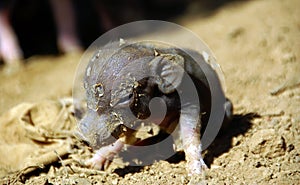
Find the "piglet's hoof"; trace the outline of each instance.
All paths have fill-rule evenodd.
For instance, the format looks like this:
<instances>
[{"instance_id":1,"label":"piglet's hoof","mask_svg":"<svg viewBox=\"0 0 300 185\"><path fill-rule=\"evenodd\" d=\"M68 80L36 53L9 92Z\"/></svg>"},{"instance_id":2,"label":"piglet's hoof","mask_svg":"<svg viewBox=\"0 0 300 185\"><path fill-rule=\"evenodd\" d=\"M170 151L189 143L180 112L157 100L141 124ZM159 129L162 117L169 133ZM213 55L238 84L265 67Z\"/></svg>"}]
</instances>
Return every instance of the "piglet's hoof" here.
<instances>
[{"instance_id":1,"label":"piglet's hoof","mask_svg":"<svg viewBox=\"0 0 300 185\"><path fill-rule=\"evenodd\" d=\"M109 166L111 163L111 161L113 157L108 156L108 157L103 156L100 154L95 154L92 158L86 161L85 165L88 167L98 170L106 170Z\"/></svg>"},{"instance_id":2,"label":"piglet's hoof","mask_svg":"<svg viewBox=\"0 0 300 185\"><path fill-rule=\"evenodd\" d=\"M98 150L97 150L92 158L87 161L85 165L94 169L101 170L106 170L109 166L115 155L120 152L120 151L124 145L124 144L122 141L118 140L116 142L110 145L102 147Z\"/></svg>"},{"instance_id":3,"label":"piglet's hoof","mask_svg":"<svg viewBox=\"0 0 300 185\"><path fill-rule=\"evenodd\" d=\"M207 168L208 170L208 168L202 159L199 160L198 160L187 162L187 164L186 169L188 170L188 174L189 176L198 175L202 174Z\"/></svg>"}]
</instances>

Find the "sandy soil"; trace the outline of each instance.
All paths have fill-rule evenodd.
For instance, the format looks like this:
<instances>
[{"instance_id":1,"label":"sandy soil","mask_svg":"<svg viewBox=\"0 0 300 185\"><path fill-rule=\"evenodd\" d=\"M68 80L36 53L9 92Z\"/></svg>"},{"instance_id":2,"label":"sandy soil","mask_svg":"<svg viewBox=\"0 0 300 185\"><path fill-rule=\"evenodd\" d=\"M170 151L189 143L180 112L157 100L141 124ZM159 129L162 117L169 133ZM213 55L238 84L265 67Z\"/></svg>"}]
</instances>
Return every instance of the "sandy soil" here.
<instances>
[{"instance_id":1,"label":"sandy soil","mask_svg":"<svg viewBox=\"0 0 300 185\"><path fill-rule=\"evenodd\" d=\"M71 133L63 130L72 130L76 122L70 113L68 97L72 95L73 80L80 54L56 57L35 57L29 58L22 72L12 75L7 75L3 69L0 75L1 88L0 93L0 119L1 127L0 148L1 152L0 157L0 184L155 184L299 184L300 180L300 55L300 0L273 0L271 1L248 1L229 4L206 16L193 13L184 16L176 22L190 29L201 37L210 47L215 54L225 74L227 90L227 95L233 102L235 115L234 120L227 129L222 132L208 150L203 153L206 162L210 168L201 176L188 176L185 170L185 160L180 154L172 161L160 161L146 167L128 167L113 163L107 171L101 172L84 168L79 164L91 154L87 147L75 140Z\"/></svg>"}]
</instances>

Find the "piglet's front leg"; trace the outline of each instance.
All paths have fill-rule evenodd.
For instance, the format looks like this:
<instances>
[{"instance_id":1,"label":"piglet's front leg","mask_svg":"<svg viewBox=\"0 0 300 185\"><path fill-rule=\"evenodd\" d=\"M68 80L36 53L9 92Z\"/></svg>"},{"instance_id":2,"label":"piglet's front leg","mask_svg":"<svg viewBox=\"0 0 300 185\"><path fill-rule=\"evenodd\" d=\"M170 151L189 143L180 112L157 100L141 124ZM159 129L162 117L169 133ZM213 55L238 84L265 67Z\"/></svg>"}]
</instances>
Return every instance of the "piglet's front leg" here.
<instances>
[{"instance_id":1,"label":"piglet's front leg","mask_svg":"<svg viewBox=\"0 0 300 185\"><path fill-rule=\"evenodd\" d=\"M124 143L120 140L118 140L113 143L113 144L106 146L103 147L96 151L93 157L86 162L86 165L99 170L106 169L112 161L113 157L121 151L124 145Z\"/></svg>"},{"instance_id":2,"label":"piglet's front leg","mask_svg":"<svg viewBox=\"0 0 300 185\"><path fill-rule=\"evenodd\" d=\"M205 164L201 155L201 151L200 134L200 126L201 128L200 121L199 110L196 106L190 105L192 106L185 107L181 112L179 123L180 123L180 135L182 142L187 162L187 166L186 167L188 171L189 175L197 174L201 174L203 170L207 168L206 164Z\"/></svg>"}]
</instances>

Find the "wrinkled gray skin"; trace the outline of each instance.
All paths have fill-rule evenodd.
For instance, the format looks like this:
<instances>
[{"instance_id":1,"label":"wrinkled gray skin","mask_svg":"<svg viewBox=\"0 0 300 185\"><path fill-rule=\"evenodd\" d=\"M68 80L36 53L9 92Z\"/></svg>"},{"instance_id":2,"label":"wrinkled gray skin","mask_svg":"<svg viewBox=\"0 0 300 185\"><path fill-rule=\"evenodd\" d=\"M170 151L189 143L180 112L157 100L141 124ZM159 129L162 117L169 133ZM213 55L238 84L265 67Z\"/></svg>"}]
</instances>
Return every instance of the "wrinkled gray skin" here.
<instances>
[{"instance_id":1,"label":"wrinkled gray skin","mask_svg":"<svg viewBox=\"0 0 300 185\"><path fill-rule=\"evenodd\" d=\"M84 82L84 86L86 90L88 109L84 117L79 124L79 133L80 137L96 150L95 155L86 164L98 169L106 168L113 156L122 150L125 144L130 145L134 145L140 141L135 135L138 128L146 123L154 123L169 134L173 134L174 129L179 124L179 134L183 149L186 155L188 174L200 174L206 166L201 156L200 129L207 124L211 110L211 94L205 74L202 70L205 70L211 75L218 79L214 70L206 63L202 55L197 54L203 65L203 69L188 55L181 50L151 43L112 43L102 48L97 52L91 60L86 70ZM232 115L232 106L229 100L224 105L219 105L225 108L224 120L230 120ZM221 84L217 81L216 86L221 89ZM221 92L221 98L225 98L223 92ZM157 101L152 101L155 96Z\"/></svg>"}]
</instances>

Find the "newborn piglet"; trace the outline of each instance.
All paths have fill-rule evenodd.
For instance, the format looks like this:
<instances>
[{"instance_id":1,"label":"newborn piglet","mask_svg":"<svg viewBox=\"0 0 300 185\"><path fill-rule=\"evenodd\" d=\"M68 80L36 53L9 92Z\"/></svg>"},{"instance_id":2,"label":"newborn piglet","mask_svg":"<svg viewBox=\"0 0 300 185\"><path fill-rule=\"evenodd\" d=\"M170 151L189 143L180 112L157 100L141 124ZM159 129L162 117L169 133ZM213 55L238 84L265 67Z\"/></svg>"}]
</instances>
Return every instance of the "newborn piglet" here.
<instances>
[{"instance_id":1,"label":"newborn piglet","mask_svg":"<svg viewBox=\"0 0 300 185\"><path fill-rule=\"evenodd\" d=\"M86 164L98 169L103 169L109 164L113 157L121 151L124 146L139 146L140 139L137 135L139 129L150 123L158 125L163 131L173 136L174 140L179 140L187 160L187 169L189 174L200 174L206 167L201 155L200 128L206 126L212 113L212 105L213 99L208 77L215 79L213 89L219 91L217 99L219 103L217 107L223 111L222 120L231 120L232 106L230 101L225 98L216 72L205 60L203 56L194 51L186 50L197 57L192 57L183 50L160 44L150 42L128 43L111 43L99 50L90 61L86 69L84 80L84 86L87 97L87 110L85 115L79 123L78 129L80 138L88 142L91 147L96 151L94 156Z\"/></svg>"}]
</instances>

